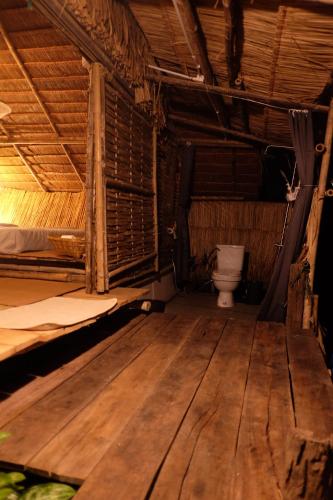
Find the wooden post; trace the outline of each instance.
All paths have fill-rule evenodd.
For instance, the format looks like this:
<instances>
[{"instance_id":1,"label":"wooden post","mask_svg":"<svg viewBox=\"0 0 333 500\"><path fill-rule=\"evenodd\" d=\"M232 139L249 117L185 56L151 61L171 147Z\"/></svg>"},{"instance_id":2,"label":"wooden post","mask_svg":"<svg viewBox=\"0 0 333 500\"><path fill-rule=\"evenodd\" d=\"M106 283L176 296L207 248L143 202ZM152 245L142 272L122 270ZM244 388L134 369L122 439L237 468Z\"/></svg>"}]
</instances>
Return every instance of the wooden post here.
<instances>
[{"instance_id":1,"label":"wooden post","mask_svg":"<svg viewBox=\"0 0 333 500\"><path fill-rule=\"evenodd\" d=\"M86 178L86 185L85 189L86 193L86 223L85 227L86 243L86 257L85 261L86 279L86 293L92 293L95 289L95 282L94 278L95 274L95 262L94 258L95 252L94 224L93 223L94 219L93 214L94 208L93 195L94 189L93 183L94 175L94 117L93 113L94 107L94 88L92 84L92 67L90 67L90 81L89 94L88 115L87 138L87 155Z\"/></svg>"},{"instance_id":2,"label":"wooden post","mask_svg":"<svg viewBox=\"0 0 333 500\"><path fill-rule=\"evenodd\" d=\"M290 274L288 288L288 294L286 324L288 331L300 330L302 327L303 313L304 303L305 281L305 276L303 268L303 262L298 262L291 265L290 268Z\"/></svg>"},{"instance_id":3,"label":"wooden post","mask_svg":"<svg viewBox=\"0 0 333 500\"><path fill-rule=\"evenodd\" d=\"M92 63L92 82L94 99L93 114L93 118L94 132L93 136L94 144L94 170L95 192L95 224L96 246L96 291L102 293L108 290L107 260L106 249L106 185L105 176L105 87L104 70L102 65L98 63Z\"/></svg>"},{"instance_id":4,"label":"wooden post","mask_svg":"<svg viewBox=\"0 0 333 500\"><path fill-rule=\"evenodd\" d=\"M320 226L328 174L331 156L333 129L333 100L332 98L328 115L324 145L325 143L325 150L323 154L322 159L318 188L314 190L311 208L307 226L307 243L308 247L307 256L307 260L310 266L309 281L309 292L305 294L303 320L303 328L310 328L311 326L313 313L313 296L312 298L315 270L315 266L317 251Z\"/></svg>"},{"instance_id":5,"label":"wooden post","mask_svg":"<svg viewBox=\"0 0 333 500\"><path fill-rule=\"evenodd\" d=\"M159 238L158 215L158 193L157 170L157 137L156 114L156 97L154 94L154 109L153 116L154 122L152 135L153 173L153 179L154 205L154 248L156 254L154 264L155 272L159 272Z\"/></svg>"}]
</instances>

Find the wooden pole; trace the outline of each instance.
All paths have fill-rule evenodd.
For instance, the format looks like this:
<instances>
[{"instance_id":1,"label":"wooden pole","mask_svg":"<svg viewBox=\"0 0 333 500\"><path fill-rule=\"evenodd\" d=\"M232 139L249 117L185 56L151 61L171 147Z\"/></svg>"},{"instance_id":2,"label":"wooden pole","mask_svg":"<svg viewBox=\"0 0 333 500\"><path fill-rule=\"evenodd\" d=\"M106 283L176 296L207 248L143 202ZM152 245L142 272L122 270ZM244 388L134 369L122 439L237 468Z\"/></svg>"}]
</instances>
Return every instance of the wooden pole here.
<instances>
[{"instance_id":1,"label":"wooden pole","mask_svg":"<svg viewBox=\"0 0 333 500\"><path fill-rule=\"evenodd\" d=\"M172 0L176 13L193 61L196 67L204 77L205 81L209 84L215 84L215 79L209 59L204 38L198 17L192 2L189 0ZM222 97L214 96L210 100L218 119L219 123L226 127L229 127L230 122L227 108Z\"/></svg>"},{"instance_id":2,"label":"wooden pole","mask_svg":"<svg viewBox=\"0 0 333 500\"><path fill-rule=\"evenodd\" d=\"M84 145L86 142L85 138L65 137L56 137L58 136L50 137L44 137L38 136L34 138L30 133L29 138L18 136L14 136L6 135L6 137L0 137L0 145L7 145L12 146L19 145L28 145L30 144L35 145L39 145L44 144L42 145L74 144Z\"/></svg>"},{"instance_id":3,"label":"wooden pole","mask_svg":"<svg viewBox=\"0 0 333 500\"><path fill-rule=\"evenodd\" d=\"M95 286L96 284L94 279L95 273L95 263L94 259L95 251L94 227L93 220L94 204L93 200L94 158L94 117L93 113L94 109L94 87L92 84L92 67L89 69L90 79L89 94L88 113L87 136L87 155L86 178L86 184L85 189L86 195L85 199L86 205L86 223L85 227L86 243L86 257L85 261L86 277L86 292L90 294L95 290Z\"/></svg>"},{"instance_id":4,"label":"wooden pole","mask_svg":"<svg viewBox=\"0 0 333 500\"><path fill-rule=\"evenodd\" d=\"M176 78L164 76L154 76L149 76L149 79L156 82L161 82L173 86L186 88L203 92L215 93L230 97L236 97L248 100L253 100L264 105L270 105L288 109L292 108L303 109L326 113L329 111L329 106L319 105L320 104L305 103L274 97L268 97L262 94L240 90L238 89L219 86L198 82L192 80Z\"/></svg>"},{"instance_id":5,"label":"wooden pole","mask_svg":"<svg viewBox=\"0 0 333 500\"><path fill-rule=\"evenodd\" d=\"M178 122L191 127L196 127L205 130L215 132L239 138L253 143L254 142L266 144L269 145L269 140L261 138L254 135L243 132L225 128L221 126L207 123L203 120L201 121L175 114L169 114L168 118L173 121Z\"/></svg>"},{"instance_id":6,"label":"wooden pole","mask_svg":"<svg viewBox=\"0 0 333 500\"><path fill-rule=\"evenodd\" d=\"M330 104L326 128L325 139L325 150L322 157L321 167L318 187L314 191L306 232L308 249L306 257L310 267L309 278L309 291L305 294L303 320L303 328L310 328L313 314L313 288L315 271L315 267L320 227L328 174L331 156L333 129L333 98Z\"/></svg>"},{"instance_id":7,"label":"wooden pole","mask_svg":"<svg viewBox=\"0 0 333 500\"><path fill-rule=\"evenodd\" d=\"M156 97L154 94L154 99L153 108L154 106L153 115L154 123L153 127L152 136L152 145L153 167L152 186L154 194L154 201L153 199L154 207L154 247L156 255L155 257L154 266L155 272L159 272L159 235L158 212L158 193L157 170L157 135L156 112Z\"/></svg>"},{"instance_id":8,"label":"wooden pole","mask_svg":"<svg viewBox=\"0 0 333 500\"><path fill-rule=\"evenodd\" d=\"M106 274L106 219L105 212L106 208L105 183L105 110L104 87L105 83L102 64L97 63L92 63L92 82L94 97L93 122L94 122L94 169L95 191L95 223L96 245L96 288L97 292L102 293L108 290L108 280Z\"/></svg>"}]
</instances>

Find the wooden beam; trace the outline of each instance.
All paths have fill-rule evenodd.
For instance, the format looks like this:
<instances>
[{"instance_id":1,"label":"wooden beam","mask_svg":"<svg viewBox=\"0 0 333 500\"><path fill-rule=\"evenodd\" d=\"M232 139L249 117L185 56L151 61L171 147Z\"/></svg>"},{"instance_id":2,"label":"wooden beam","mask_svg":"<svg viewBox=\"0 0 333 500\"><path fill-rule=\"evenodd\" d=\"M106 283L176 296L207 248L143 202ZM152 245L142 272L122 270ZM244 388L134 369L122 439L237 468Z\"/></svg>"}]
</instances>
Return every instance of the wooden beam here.
<instances>
[{"instance_id":1,"label":"wooden beam","mask_svg":"<svg viewBox=\"0 0 333 500\"><path fill-rule=\"evenodd\" d=\"M26 166L30 173L41 189L43 191L47 191L46 187L42 184L33 168L30 164L26 159L19 147L16 145L11 145L13 146L15 151L18 155L25 166ZM0 121L0 129L3 133L7 135L7 131L4 124Z\"/></svg>"},{"instance_id":2,"label":"wooden beam","mask_svg":"<svg viewBox=\"0 0 333 500\"><path fill-rule=\"evenodd\" d=\"M15 61L29 86L33 94L46 117L52 129L57 136L60 136L59 132L56 126L53 122L52 118L49 112L40 96L38 91L30 75L26 69L20 57L1 21L0 22L0 32L6 44L11 55ZM68 151L65 145L61 145L75 173L78 177L83 187L84 187L84 182L68 152Z\"/></svg>"},{"instance_id":3,"label":"wooden beam","mask_svg":"<svg viewBox=\"0 0 333 500\"><path fill-rule=\"evenodd\" d=\"M280 98L274 97L268 97L262 94L235 89L214 85L210 85L185 79L176 78L158 75L160 76L150 76L149 79L156 82L161 82L171 86L187 88L195 91L215 93L230 97L235 97L247 100L254 100L259 104L282 108L287 110L292 108L299 109L305 109L319 112L328 113L330 107L318 104L306 103Z\"/></svg>"},{"instance_id":4,"label":"wooden beam","mask_svg":"<svg viewBox=\"0 0 333 500\"><path fill-rule=\"evenodd\" d=\"M93 63L91 69L91 84L93 88L93 157L94 167L93 165L95 188L95 224L96 246L96 288L97 292L102 293L106 292L109 287L107 260L106 227L106 191L105 168L105 80L104 69L102 65L98 63Z\"/></svg>"},{"instance_id":5,"label":"wooden beam","mask_svg":"<svg viewBox=\"0 0 333 500\"><path fill-rule=\"evenodd\" d=\"M159 0L159 4L163 14L163 20L165 28L168 32L171 40L171 45L177 60L180 61L182 70L183 73L189 76L189 72L186 63L183 59L183 55L179 48L179 43L176 42L176 37L174 24L171 19L169 13L169 8L170 6L165 3L165 0Z\"/></svg>"},{"instance_id":6,"label":"wooden beam","mask_svg":"<svg viewBox=\"0 0 333 500\"><path fill-rule=\"evenodd\" d=\"M92 66L90 66L89 73L90 81L88 98L88 115L87 138L87 151L86 174L85 200L86 214L85 228L86 248L85 268L86 272L86 293L90 294L96 291L96 282L95 257L95 244L96 240L95 235L94 212L94 113L94 89L92 84Z\"/></svg>"},{"instance_id":7,"label":"wooden beam","mask_svg":"<svg viewBox=\"0 0 333 500\"><path fill-rule=\"evenodd\" d=\"M37 175L32 166L25 157L25 156L19 147L20 146L15 145L14 148L21 160L28 169L30 173L38 184L41 189L42 190L46 192L47 191L49 191L43 184L39 179Z\"/></svg>"},{"instance_id":8,"label":"wooden beam","mask_svg":"<svg viewBox=\"0 0 333 500\"><path fill-rule=\"evenodd\" d=\"M190 0L172 0L180 25L182 29L194 63L197 69L204 77L205 83L212 84L217 83L209 61L204 39L199 21L194 8ZM219 122L223 124L224 127L229 127L229 120L228 111L224 102L223 97L218 98L214 97L211 101L217 116Z\"/></svg>"},{"instance_id":9,"label":"wooden beam","mask_svg":"<svg viewBox=\"0 0 333 500\"><path fill-rule=\"evenodd\" d=\"M203 120L200 121L195 119L186 117L182 115L170 114L168 116L169 119L182 124L201 129L234 137L253 143L269 144L269 141L263 138L250 134L244 132L226 128L218 125L210 124Z\"/></svg>"},{"instance_id":10,"label":"wooden beam","mask_svg":"<svg viewBox=\"0 0 333 500\"><path fill-rule=\"evenodd\" d=\"M322 158L318 188L314 190L312 202L306 231L307 235L307 244L308 248L306 258L310 267L308 286L304 301L303 328L310 328L313 314L312 303L313 289L317 251L320 228L323 206L324 202L331 156L333 133L333 99L331 99L330 108L327 121L325 137L325 149Z\"/></svg>"},{"instance_id":11,"label":"wooden beam","mask_svg":"<svg viewBox=\"0 0 333 500\"><path fill-rule=\"evenodd\" d=\"M158 201L158 171L157 148L157 109L156 95L154 93L153 107L153 111L154 123L152 133L152 147L153 165L152 187L154 194L153 202L153 206L154 230L154 249L156 255L154 261L154 268L155 272L159 272L159 234Z\"/></svg>"},{"instance_id":12,"label":"wooden beam","mask_svg":"<svg viewBox=\"0 0 333 500\"><path fill-rule=\"evenodd\" d=\"M194 137L188 136L190 137L180 138L178 142L185 144L187 141L194 145L199 146L206 147L204 146L211 147L235 148L238 149L253 149L251 145L241 142L228 140L218 139L219 138L214 139Z\"/></svg>"},{"instance_id":13,"label":"wooden beam","mask_svg":"<svg viewBox=\"0 0 333 500\"><path fill-rule=\"evenodd\" d=\"M6 145L10 146L19 145L49 145L76 144L81 145L79 144L86 145L86 138L64 137L56 137L58 136L52 138L38 137L31 139L31 135L29 138L23 138L19 136L12 136L8 135L5 137L0 137L0 145L6 146Z\"/></svg>"},{"instance_id":14,"label":"wooden beam","mask_svg":"<svg viewBox=\"0 0 333 500\"><path fill-rule=\"evenodd\" d=\"M77 47L79 47L81 52L89 62L97 62L102 64L110 73L113 77L113 83L123 90L121 91L128 94L131 90L121 77L115 74L114 62L107 54L102 45L91 37L79 23L75 17L66 7L63 0L32 0L33 6L51 22L55 26L65 33L66 37Z\"/></svg>"},{"instance_id":15,"label":"wooden beam","mask_svg":"<svg viewBox=\"0 0 333 500\"><path fill-rule=\"evenodd\" d=\"M241 77L241 61L243 50L244 39L243 16L243 6L239 0L222 0L223 6L225 25L225 53L228 75L229 84L233 89L236 85L243 90L245 90L244 83ZM240 101L239 106L243 123L244 132L250 133L248 112L246 102Z\"/></svg>"}]
</instances>

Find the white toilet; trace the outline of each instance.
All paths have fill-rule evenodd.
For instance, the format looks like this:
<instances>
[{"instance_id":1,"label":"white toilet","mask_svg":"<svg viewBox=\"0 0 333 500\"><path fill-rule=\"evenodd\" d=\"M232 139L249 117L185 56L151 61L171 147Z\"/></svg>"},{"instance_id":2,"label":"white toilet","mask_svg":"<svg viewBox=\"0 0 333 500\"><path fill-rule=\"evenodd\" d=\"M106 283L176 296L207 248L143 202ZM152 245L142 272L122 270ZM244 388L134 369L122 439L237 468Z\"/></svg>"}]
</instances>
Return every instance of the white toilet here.
<instances>
[{"instance_id":1,"label":"white toilet","mask_svg":"<svg viewBox=\"0 0 333 500\"><path fill-rule=\"evenodd\" d=\"M233 307L234 303L233 298L233 292L237 287L240 281L244 258L244 253L245 247L236 245L219 245L216 245L217 253L217 269L212 273L212 277L214 285L219 292L217 303L218 307L228 308Z\"/></svg>"}]
</instances>

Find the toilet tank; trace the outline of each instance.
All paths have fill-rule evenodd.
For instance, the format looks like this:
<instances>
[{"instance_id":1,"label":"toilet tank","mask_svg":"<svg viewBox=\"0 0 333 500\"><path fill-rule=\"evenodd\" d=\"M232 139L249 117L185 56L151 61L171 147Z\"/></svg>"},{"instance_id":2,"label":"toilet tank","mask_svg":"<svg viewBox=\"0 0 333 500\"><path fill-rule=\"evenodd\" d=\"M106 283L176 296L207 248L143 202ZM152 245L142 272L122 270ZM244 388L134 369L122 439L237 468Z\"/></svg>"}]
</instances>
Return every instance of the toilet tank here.
<instances>
[{"instance_id":1,"label":"toilet tank","mask_svg":"<svg viewBox=\"0 0 333 500\"><path fill-rule=\"evenodd\" d=\"M216 244L217 254L217 269L225 271L226 270L241 271L243 266L245 247L240 245L228 245Z\"/></svg>"}]
</instances>

